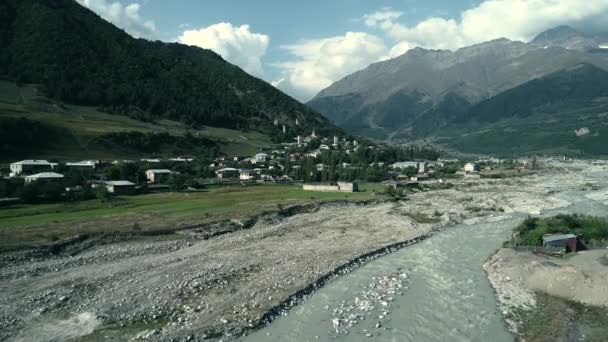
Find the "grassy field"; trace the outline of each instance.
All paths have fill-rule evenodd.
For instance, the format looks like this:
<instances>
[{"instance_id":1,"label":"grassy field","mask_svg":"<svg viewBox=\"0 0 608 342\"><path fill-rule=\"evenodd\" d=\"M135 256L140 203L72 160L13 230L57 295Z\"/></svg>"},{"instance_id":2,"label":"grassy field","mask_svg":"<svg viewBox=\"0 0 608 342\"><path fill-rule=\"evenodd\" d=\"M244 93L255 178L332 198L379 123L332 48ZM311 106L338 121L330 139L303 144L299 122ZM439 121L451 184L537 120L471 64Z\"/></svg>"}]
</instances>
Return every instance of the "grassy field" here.
<instances>
[{"instance_id":1,"label":"grassy field","mask_svg":"<svg viewBox=\"0 0 608 342\"><path fill-rule=\"evenodd\" d=\"M248 187L214 188L207 191L194 193L161 193L117 198L108 203L95 200L73 203L23 205L0 209L0 250L15 249L42 244L82 233L118 232L131 230L136 224L144 230L161 230L202 223L235 218L243 218L265 211L276 211L279 205L284 205L332 200L356 200L381 199L385 197L379 194L383 189L382 184L361 185L363 192L353 193L332 193L303 191L299 185L263 185Z\"/></svg>"},{"instance_id":2,"label":"grassy field","mask_svg":"<svg viewBox=\"0 0 608 342\"><path fill-rule=\"evenodd\" d=\"M106 133L126 131L168 133L175 136L182 136L189 130L192 134L208 138L218 143L222 152L230 156L255 154L262 148L268 148L274 146L267 135L257 132L246 132L221 128L208 127L198 130L192 130L182 123L170 120L159 120L155 122L144 122L120 115L116 115L100 112L96 108L58 104L38 95L36 90L32 87L16 87L13 83L0 81L0 117L25 118L68 129L72 136L43 155L27 156L33 158L86 159L124 158L141 156L131 156L132 152L115 149L111 151L101 150L92 143L96 138ZM8 162L0 156L0 161Z\"/></svg>"}]
</instances>

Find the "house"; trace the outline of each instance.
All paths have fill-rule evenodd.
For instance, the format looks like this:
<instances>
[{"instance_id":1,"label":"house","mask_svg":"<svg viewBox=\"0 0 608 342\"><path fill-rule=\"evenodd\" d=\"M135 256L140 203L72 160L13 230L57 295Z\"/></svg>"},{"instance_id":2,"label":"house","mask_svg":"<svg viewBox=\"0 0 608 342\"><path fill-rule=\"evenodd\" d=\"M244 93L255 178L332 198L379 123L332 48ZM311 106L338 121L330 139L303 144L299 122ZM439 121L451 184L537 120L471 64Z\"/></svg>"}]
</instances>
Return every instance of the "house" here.
<instances>
[{"instance_id":1,"label":"house","mask_svg":"<svg viewBox=\"0 0 608 342\"><path fill-rule=\"evenodd\" d=\"M325 167L324 164L316 164L316 170L319 171L324 171Z\"/></svg>"},{"instance_id":2,"label":"house","mask_svg":"<svg viewBox=\"0 0 608 342\"><path fill-rule=\"evenodd\" d=\"M44 173L40 173L28 176L25 177L25 183L40 182L62 182L64 177L63 175L57 173L51 172L42 172Z\"/></svg>"},{"instance_id":3,"label":"house","mask_svg":"<svg viewBox=\"0 0 608 342\"><path fill-rule=\"evenodd\" d=\"M24 160L10 164L10 177L16 177L20 175L31 175L43 172L48 172L52 171L55 164L49 162L45 160Z\"/></svg>"},{"instance_id":4,"label":"house","mask_svg":"<svg viewBox=\"0 0 608 342\"><path fill-rule=\"evenodd\" d=\"M251 180L256 178L256 174L251 170L245 169L243 169L239 171L239 179L242 180Z\"/></svg>"},{"instance_id":5,"label":"house","mask_svg":"<svg viewBox=\"0 0 608 342\"><path fill-rule=\"evenodd\" d=\"M237 178L239 175L239 170L238 170L234 168L223 168L214 172L216 173L218 179Z\"/></svg>"},{"instance_id":6,"label":"house","mask_svg":"<svg viewBox=\"0 0 608 342\"><path fill-rule=\"evenodd\" d=\"M83 161L71 163L66 163L66 166L73 168L90 169L95 169L96 163L95 161L87 160L88 161Z\"/></svg>"},{"instance_id":7,"label":"house","mask_svg":"<svg viewBox=\"0 0 608 342\"><path fill-rule=\"evenodd\" d=\"M267 160L269 156L268 154L264 153L259 153L255 155L254 158L255 163L265 163Z\"/></svg>"},{"instance_id":8,"label":"house","mask_svg":"<svg viewBox=\"0 0 608 342\"><path fill-rule=\"evenodd\" d=\"M577 237L573 234L551 234L543 236L543 247L562 247L566 249L566 251L575 252L577 251Z\"/></svg>"},{"instance_id":9,"label":"house","mask_svg":"<svg viewBox=\"0 0 608 342\"><path fill-rule=\"evenodd\" d=\"M330 150L330 147L325 144L321 144L319 147L320 150Z\"/></svg>"},{"instance_id":10,"label":"house","mask_svg":"<svg viewBox=\"0 0 608 342\"><path fill-rule=\"evenodd\" d=\"M427 170L427 163L425 162L422 162L418 163L418 171L419 173L424 174Z\"/></svg>"},{"instance_id":11,"label":"house","mask_svg":"<svg viewBox=\"0 0 608 342\"><path fill-rule=\"evenodd\" d=\"M153 184L159 184L167 182L170 176L173 172L171 170L165 169L150 169L145 172L148 183Z\"/></svg>"},{"instance_id":12,"label":"house","mask_svg":"<svg viewBox=\"0 0 608 342\"><path fill-rule=\"evenodd\" d=\"M140 159L141 162L154 163L161 163L161 160L159 159Z\"/></svg>"},{"instance_id":13,"label":"house","mask_svg":"<svg viewBox=\"0 0 608 342\"><path fill-rule=\"evenodd\" d=\"M129 181L123 180L117 181L107 181L101 182L102 186L105 186L108 192L113 194L120 195L132 195L135 191L135 184Z\"/></svg>"},{"instance_id":14,"label":"house","mask_svg":"<svg viewBox=\"0 0 608 342\"><path fill-rule=\"evenodd\" d=\"M169 161L176 162L192 162L194 159L190 156L177 156L179 157L169 159Z\"/></svg>"},{"instance_id":15,"label":"house","mask_svg":"<svg viewBox=\"0 0 608 342\"><path fill-rule=\"evenodd\" d=\"M475 172L477 167L476 166L474 163L466 163L464 167L464 171L468 173Z\"/></svg>"},{"instance_id":16,"label":"house","mask_svg":"<svg viewBox=\"0 0 608 342\"><path fill-rule=\"evenodd\" d=\"M110 164L117 165L125 163L125 164L128 163L135 163L135 161L133 160L115 160Z\"/></svg>"},{"instance_id":17,"label":"house","mask_svg":"<svg viewBox=\"0 0 608 342\"><path fill-rule=\"evenodd\" d=\"M395 169L403 169L410 168L410 167L418 169L419 167L419 163L417 162L413 162L407 161L409 162L397 162L391 165L392 168Z\"/></svg>"}]
</instances>

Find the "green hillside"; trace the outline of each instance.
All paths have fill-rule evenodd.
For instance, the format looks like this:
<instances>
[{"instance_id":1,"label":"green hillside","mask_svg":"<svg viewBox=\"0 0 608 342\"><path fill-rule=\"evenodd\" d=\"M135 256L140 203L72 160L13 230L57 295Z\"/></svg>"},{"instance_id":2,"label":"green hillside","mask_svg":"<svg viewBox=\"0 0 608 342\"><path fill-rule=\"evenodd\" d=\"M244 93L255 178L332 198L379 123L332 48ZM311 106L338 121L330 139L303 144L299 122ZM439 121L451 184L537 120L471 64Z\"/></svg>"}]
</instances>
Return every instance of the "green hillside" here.
<instances>
[{"instance_id":1,"label":"green hillside","mask_svg":"<svg viewBox=\"0 0 608 342\"><path fill-rule=\"evenodd\" d=\"M156 121L166 119L183 123L193 128L209 126L272 132L275 118L292 127L299 118L301 129L315 129L319 132L328 132L336 129L328 120L265 82L249 75L239 68L225 61L212 51L173 43L153 42L142 39L135 39L72 0L2 0L0 4L0 77L23 84L38 84L47 97L66 103L99 108L106 112L130 116L141 121Z\"/></svg>"},{"instance_id":2,"label":"green hillside","mask_svg":"<svg viewBox=\"0 0 608 342\"><path fill-rule=\"evenodd\" d=\"M183 123L167 119L146 122L120 115L104 113L92 107L78 106L61 104L39 95L36 88L27 86L17 87L13 83L0 81L0 162L7 162L25 158L88 159L137 158L147 156L173 156L181 154L209 153L217 150L228 155L242 155L253 154L263 148L269 148L273 146L270 136L256 131L247 131L203 126L196 130ZM155 150L144 150L109 141L105 137L118 132L142 133L145 137L169 135L171 143L162 144ZM198 139L192 144L180 145L178 140L188 134Z\"/></svg>"},{"instance_id":3,"label":"green hillside","mask_svg":"<svg viewBox=\"0 0 608 342\"><path fill-rule=\"evenodd\" d=\"M530 153L563 153L573 155L591 156L608 155L608 72L589 65L580 65L527 83L481 103L467 110L447 127L435 133L436 141L462 151L473 153L493 153L509 155L520 155Z\"/></svg>"}]
</instances>

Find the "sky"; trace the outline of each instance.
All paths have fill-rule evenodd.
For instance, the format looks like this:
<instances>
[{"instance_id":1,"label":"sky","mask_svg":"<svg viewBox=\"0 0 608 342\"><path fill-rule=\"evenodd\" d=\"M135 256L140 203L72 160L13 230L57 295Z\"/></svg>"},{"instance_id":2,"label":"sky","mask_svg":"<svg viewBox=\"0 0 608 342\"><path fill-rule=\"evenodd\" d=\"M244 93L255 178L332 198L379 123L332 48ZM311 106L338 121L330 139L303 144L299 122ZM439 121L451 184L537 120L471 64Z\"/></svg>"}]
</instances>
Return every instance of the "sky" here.
<instances>
[{"instance_id":1,"label":"sky","mask_svg":"<svg viewBox=\"0 0 608 342\"><path fill-rule=\"evenodd\" d=\"M334 82L373 63L396 57L415 47L452 50L490 40L504 37L514 40L529 41L542 31L561 25L568 25L587 31L608 31L608 0L327 0L136 0L76 0L137 38L177 42L211 49L249 73L272 84L300 101L306 102Z\"/></svg>"}]
</instances>

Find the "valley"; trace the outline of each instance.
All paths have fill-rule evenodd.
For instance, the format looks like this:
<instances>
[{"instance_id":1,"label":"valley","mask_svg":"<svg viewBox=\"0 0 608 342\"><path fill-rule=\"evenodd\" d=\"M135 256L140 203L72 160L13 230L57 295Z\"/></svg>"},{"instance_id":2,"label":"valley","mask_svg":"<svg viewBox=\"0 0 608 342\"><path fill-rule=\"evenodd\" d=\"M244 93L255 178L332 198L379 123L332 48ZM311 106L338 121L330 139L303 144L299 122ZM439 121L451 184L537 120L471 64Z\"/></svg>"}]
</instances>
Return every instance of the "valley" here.
<instances>
[{"instance_id":1,"label":"valley","mask_svg":"<svg viewBox=\"0 0 608 342\"><path fill-rule=\"evenodd\" d=\"M604 341L608 339L608 53L608 1L487 0L416 3L349 1L230 2L110 0L0 0L0 340L13 342L180 341L248 342L353 341Z\"/></svg>"},{"instance_id":2,"label":"valley","mask_svg":"<svg viewBox=\"0 0 608 342\"><path fill-rule=\"evenodd\" d=\"M519 178L479 181L463 180L456 183L454 189L423 192L411 195L407 201L359 204L337 203L302 208L287 215L267 214L239 229L236 215L228 215L237 226L218 235L207 235L217 228L211 225L180 229L171 234L91 244L73 245L55 255L36 254L35 250L2 254L0 273L2 292L2 338L16 341L25 341L41 334L58 339L68 338L90 340L109 338L120 340L145 337L160 340L189 337L194 340L236 338L262 326L311 294L313 304L317 287L329 284L335 275L344 274L376 257L437 234L439 239L456 225L473 227L484 222L510 221L527 214L540 214L556 208L567 208L572 204L559 193L578 192L584 184L591 182L601 187L606 183L599 177L607 166L579 162L564 164L552 162L539 174ZM279 319L268 331L260 330L263 341L274 335L280 339L283 322L301 310L290 309L285 319ZM391 328L394 317L390 313L374 333L388 338L399 331ZM316 334L333 334L334 328L328 323L312 330L294 330L311 338ZM419 280L415 273L405 270L414 284ZM502 225L501 235L508 235L510 225ZM74 226L73 220L53 224L57 227L67 224ZM146 231L149 223L142 221L139 226ZM352 276L367 273L355 271ZM346 336L358 336L355 331ZM409 246L403 253L407 258ZM404 300L410 298L406 290ZM415 257L408 262L417 263Z\"/></svg>"}]
</instances>

